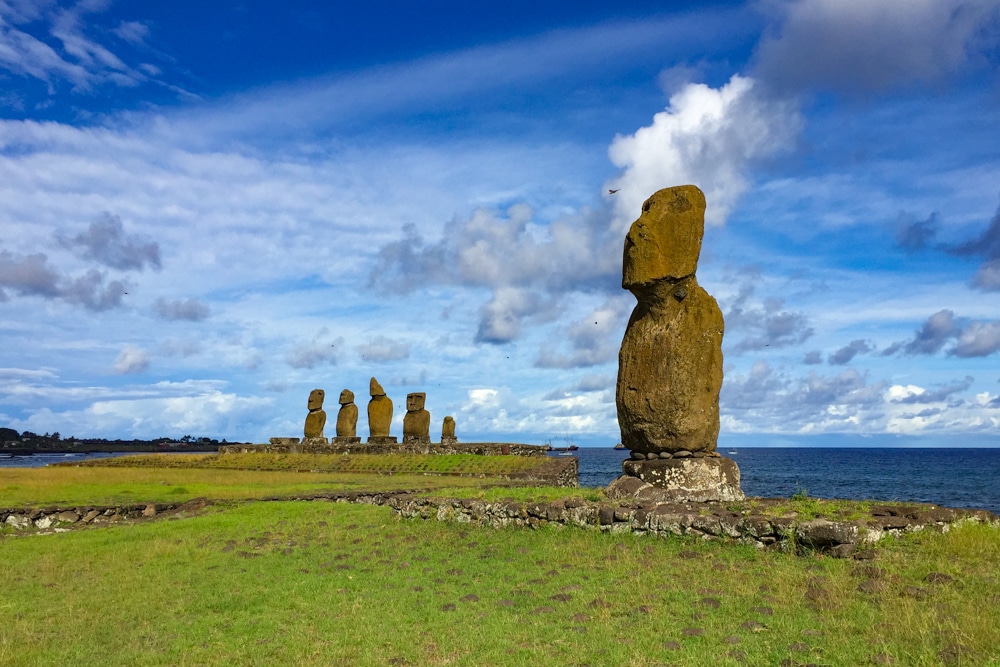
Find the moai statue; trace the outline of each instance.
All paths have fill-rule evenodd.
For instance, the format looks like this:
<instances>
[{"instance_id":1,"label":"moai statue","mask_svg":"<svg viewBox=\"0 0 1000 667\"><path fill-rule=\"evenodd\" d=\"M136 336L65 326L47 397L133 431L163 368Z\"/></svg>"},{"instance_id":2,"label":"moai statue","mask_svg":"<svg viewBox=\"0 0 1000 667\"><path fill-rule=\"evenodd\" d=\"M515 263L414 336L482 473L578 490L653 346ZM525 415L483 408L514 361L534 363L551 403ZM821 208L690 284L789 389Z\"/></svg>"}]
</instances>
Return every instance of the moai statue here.
<instances>
[{"instance_id":1,"label":"moai statue","mask_svg":"<svg viewBox=\"0 0 1000 667\"><path fill-rule=\"evenodd\" d=\"M403 428L403 442L415 442L430 443L429 433L430 419L430 414L425 408L426 393L422 392L415 392L407 395L407 412L404 417Z\"/></svg>"},{"instance_id":2,"label":"moai statue","mask_svg":"<svg viewBox=\"0 0 1000 667\"><path fill-rule=\"evenodd\" d=\"M368 416L370 435L368 442L378 444L393 443L397 442L396 438L389 435L393 412L393 403L386 395L385 391L373 376L370 381L370 391L371 399L368 405Z\"/></svg>"},{"instance_id":3,"label":"moai statue","mask_svg":"<svg viewBox=\"0 0 1000 667\"><path fill-rule=\"evenodd\" d=\"M455 419L451 416L446 416L443 421L442 426L442 434L441 439L442 443L453 443L457 442L457 438L455 434Z\"/></svg>"},{"instance_id":4,"label":"moai statue","mask_svg":"<svg viewBox=\"0 0 1000 667\"><path fill-rule=\"evenodd\" d=\"M326 421L326 413L322 408L325 397L325 393L323 389L315 389L310 392L307 404L309 412L306 418L304 428L304 441L317 440L323 440L325 443L325 438L323 434Z\"/></svg>"},{"instance_id":5,"label":"moai statue","mask_svg":"<svg viewBox=\"0 0 1000 667\"><path fill-rule=\"evenodd\" d=\"M339 402L341 407L338 413L336 425L337 442L342 444L349 443L356 443L361 441L356 434L356 428L358 416L358 408L354 402L355 396L350 390L344 389L340 395Z\"/></svg>"},{"instance_id":6,"label":"moai statue","mask_svg":"<svg viewBox=\"0 0 1000 667\"><path fill-rule=\"evenodd\" d=\"M632 494L643 482L668 490L671 500L730 500L744 497L739 487L739 470L732 460L719 458L715 451L720 426L719 395L723 378L723 316L715 300L698 284L695 276L704 230L705 197L701 190L691 184L659 190L643 203L641 215L631 226L624 243L622 287L632 292L638 301L629 320L620 349L616 401L622 442L632 453L632 460L623 462L624 475L607 488L610 494Z\"/></svg>"}]
</instances>

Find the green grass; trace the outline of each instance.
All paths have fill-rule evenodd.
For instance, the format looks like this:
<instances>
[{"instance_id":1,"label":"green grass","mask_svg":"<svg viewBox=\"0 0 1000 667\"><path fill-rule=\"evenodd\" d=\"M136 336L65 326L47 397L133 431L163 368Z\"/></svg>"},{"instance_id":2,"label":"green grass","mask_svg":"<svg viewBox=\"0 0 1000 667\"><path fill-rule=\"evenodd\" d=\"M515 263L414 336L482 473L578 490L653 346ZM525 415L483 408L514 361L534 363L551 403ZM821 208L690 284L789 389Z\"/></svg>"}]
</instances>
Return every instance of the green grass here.
<instances>
[{"instance_id":1,"label":"green grass","mask_svg":"<svg viewBox=\"0 0 1000 667\"><path fill-rule=\"evenodd\" d=\"M730 651L741 651L748 665L776 665L787 659L832 665L868 665L879 653L892 657L897 666L939 665L948 646L965 646L962 666L1000 663L1000 533L994 526L962 525L944 535L925 532L880 546L876 563L792 555L715 542L616 535L572 529L496 529L394 518L387 508L319 502L273 502L215 506L194 517L41 536L0 539L0 560L4 565L4 590L0 605L0 665L632 665L738 665ZM875 573L884 589L870 595L856 589ZM932 571L952 576L950 583L930 584L923 580ZM925 589L917 598L906 594L907 587ZM701 636L686 636L685 628L701 629Z\"/></svg>"},{"instance_id":2,"label":"green grass","mask_svg":"<svg viewBox=\"0 0 1000 667\"><path fill-rule=\"evenodd\" d=\"M235 470L316 471L350 473L427 473L496 475L521 473L535 469L552 460L546 457L500 456L481 456L469 454L440 455L390 454L383 455L357 454L348 455L240 453L241 454L171 455L152 454L95 459L81 463L87 466L125 468L141 467L164 468L198 468Z\"/></svg>"},{"instance_id":3,"label":"green grass","mask_svg":"<svg viewBox=\"0 0 1000 667\"><path fill-rule=\"evenodd\" d=\"M288 496L326 491L428 489L444 486L478 485L503 482L501 480L452 477L437 477L413 474L388 476L348 473L232 470L220 469L129 467L47 467L43 468L11 468L0 470L0 507L104 505L158 502L180 502L199 497L214 499L249 499L273 496Z\"/></svg>"}]
</instances>

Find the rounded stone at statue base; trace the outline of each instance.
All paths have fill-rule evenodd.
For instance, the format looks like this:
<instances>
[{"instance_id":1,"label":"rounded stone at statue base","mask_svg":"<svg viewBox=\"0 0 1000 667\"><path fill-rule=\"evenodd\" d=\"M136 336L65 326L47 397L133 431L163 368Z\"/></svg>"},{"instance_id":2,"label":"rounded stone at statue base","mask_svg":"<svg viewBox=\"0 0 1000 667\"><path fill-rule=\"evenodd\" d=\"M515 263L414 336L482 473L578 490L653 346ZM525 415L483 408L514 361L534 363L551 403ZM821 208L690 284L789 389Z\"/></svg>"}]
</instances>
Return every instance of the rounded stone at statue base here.
<instances>
[{"instance_id":1,"label":"rounded stone at statue base","mask_svg":"<svg viewBox=\"0 0 1000 667\"><path fill-rule=\"evenodd\" d=\"M370 436L367 441L368 444L398 444L398 439L394 436Z\"/></svg>"},{"instance_id":2,"label":"rounded stone at statue base","mask_svg":"<svg viewBox=\"0 0 1000 667\"><path fill-rule=\"evenodd\" d=\"M337 445L346 445L357 444L361 443L361 438L354 436L337 436L331 441Z\"/></svg>"},{"instance_id":3,"label":"rounded stone at statue base","mask_svg":"<svg viewBox=\"0 0 1000 667\"><path fill-rule=\"evenodd\" d=\"M624 474L607 486L606 495L612 499L633 498L658 502L678 502L737 501L746 499L741 489L739 468L733 460L723 457L707 457L703 458L680 458L645 460L626 460L621 464Z\"/></svg>"}]
</instances>

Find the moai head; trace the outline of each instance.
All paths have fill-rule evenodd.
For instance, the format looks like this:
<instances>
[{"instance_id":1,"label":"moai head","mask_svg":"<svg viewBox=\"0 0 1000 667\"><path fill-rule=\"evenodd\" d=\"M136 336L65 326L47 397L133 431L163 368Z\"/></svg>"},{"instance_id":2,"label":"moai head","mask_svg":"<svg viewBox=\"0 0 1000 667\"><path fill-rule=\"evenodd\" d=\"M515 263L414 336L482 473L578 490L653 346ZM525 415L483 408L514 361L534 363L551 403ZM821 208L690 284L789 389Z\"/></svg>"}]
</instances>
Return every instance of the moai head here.
<instances>
[{"instance_id":1,"label":"moai head","mask_svg":"<svg viewBox=\"0 0 1000 667\"><path fill-rule=\"evenodd\" d=\"M374 397L387 395L382 387L373 376L370 381L370 395Z\"/></svg>"},{"instance_id":2,"label":"moai head","mask_svg":"<svg viewBox=\"0 0 1000 667\"><path fill-rule=\"evenodd\" d=\"M345 405L353 403L355 399L353 392L347 389L343 389L340 395L339 402L340 405Z\"/></svg>"},{"instance_id":3,"label":"moai head","mask_svg":"<svg viewBox=\"0 0 1000 667\"><path fill-rule=\"evenodd\" d=\"M704 232L704 216L706 201L703 192L693 184L659 190L644 202L640 217L632 224L626 237L624 247L622 288L632 291L648 287L663 280L676 281L695 274Z\"/></svg>"},{"instance_id":4,"label":"moai head","mask_svg":"<svg viewBox=\"0 0 1000 667\"><path fill-rule=\"evenodd\" d=\"M322 408L325 397L325 393L323 389L315 389L310 392L308 400L307 406L310 411L315 411Z\"/></svg>"},{"instance_id":5,"label":"moai head","mask_svg":"<svg viewBox=\"0 0 1000 667\"><path fill-rule=\"evenodd\" d=\"M424 409L425 405L426 394L423 392L416 392L407 394L407 410L411 412L416 412Z\"/></svg>"}]
</instances>

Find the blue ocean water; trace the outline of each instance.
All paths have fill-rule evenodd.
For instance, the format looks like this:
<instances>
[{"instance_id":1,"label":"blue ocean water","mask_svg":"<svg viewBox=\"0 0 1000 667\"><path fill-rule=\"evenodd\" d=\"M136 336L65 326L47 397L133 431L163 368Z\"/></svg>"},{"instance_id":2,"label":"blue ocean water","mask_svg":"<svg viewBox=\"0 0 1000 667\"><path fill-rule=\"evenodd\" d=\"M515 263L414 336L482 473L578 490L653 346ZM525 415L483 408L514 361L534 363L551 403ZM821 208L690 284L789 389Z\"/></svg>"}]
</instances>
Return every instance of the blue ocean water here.
<instances>
[{"instance_id":1,"label":"blue ocean water","mask_svg":"<svg viewBox=\"0 0 1000 667\"><path fill-rule=\"evenodd\" d=\"M761 497L788 497L800 491L812 497L926 502L957 508L986 509L1000 514L1000 449L978 448L860 448L739 448L737 453L720 452L736 461L740 468L742 488L747 495ZM579 461L579 481L581 486L592 487L605 486L621 474L621 461L629 456L629 451L610 448L584 447L574 452ZM41 454L25 457L0 455L0 467L36 467L55 462L112 456L116 454Z\"/></svg>"},{"instance_id":2,"label":"blue ocean water","mask_svg":"<svg viewBox=\"0 0 1000 667\"><path fill-rule=\"evenodd\" d=\"M811 497L925 502L958 508L986 509L1000 514L1000 449L917 448L739 448L736 454L721 453L733 459L740 467L742 488L747 495L761 497L788 497L800 490ZM621 474L621 461L629 456L629 451L609 448L580 448L578 452L581 486L604 486Z\"/></svg>"}]
</instances>

